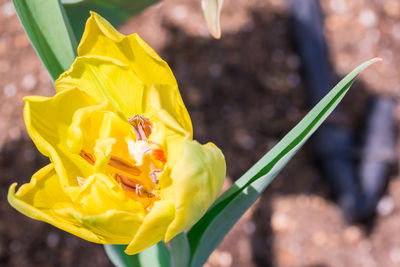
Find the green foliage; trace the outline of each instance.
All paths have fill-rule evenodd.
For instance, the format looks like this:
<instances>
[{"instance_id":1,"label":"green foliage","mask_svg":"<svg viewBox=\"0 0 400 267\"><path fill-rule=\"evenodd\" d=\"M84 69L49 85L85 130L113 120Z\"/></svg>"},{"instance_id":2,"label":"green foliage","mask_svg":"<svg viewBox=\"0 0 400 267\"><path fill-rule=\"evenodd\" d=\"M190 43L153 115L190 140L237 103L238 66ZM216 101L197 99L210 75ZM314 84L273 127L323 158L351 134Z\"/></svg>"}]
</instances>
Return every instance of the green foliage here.
<instances>
[{"instance_id":1,"label":"green foliage","mask_svg":"<svg viewBox=\"0 0 400 267\"><path fill-rule=\"evenodd\" d=\"M216 202L202 218L189 232L188 236L191 249L191 267L198 267L204 264L212 252L218 245L232 227L265 189L273 179L282 169L307 140L316 130L339 103L349 89L355 78L361 71L380 59L373 59L364 63L356 68L334 87L272 150L271 150L264 156L237 181L232 186L232 187L219 197Z\"/></svg>"},{"instance_id":2,"label":"green foliage","mask_svg":"<svg viewBox=\"0 0 400 267\"><path fill-rule=\"evenodd\" d=\"M161 242L160 242L155 245L138 254L137 254L139 258L141 266L142 267L171 267L171 258L169 249L166 247L165 243Z\"/></svg>"},{"instance_id":3,"label":"green foliage","mask_svg":"<svg viewBox=\"0 0 400 267\"><path fill-rule=\"evenodd\" d=\"M181 267L188 266L190 261L190 249L188 239L186 234L184 233L180 233L180 234L174 237L170 242L170 247L172 259L171 258L174 267Z\"/></svg>"},{"instance_id":4,"label":"green foliage","mask_svg":"<svg viewBox=\"0 0 400 267\"><path fill-rule=\"evenodd\" d=\"M139 254L133 255L128 255L124 253L124 251L126 247L126 245L104 245L105 250L107 255L112 263L117 267L129 267L127 266L134 267L140 267L140 261L138 255Z\"/></svg>"},{"instance_id":5,"label":"green foliage","mask_svg":"<svg viewBox=\"0 0 400 267\"><path fill-rule=\"evenodd\" d=\"M171 258L169 250L163 242L160 242L155 245L138 254L133 255L129 255L125 254L126 245L104 245L106 253L113 264L117 267L171 267Z\"/></svg>"},{"instance_id":6,"label":"green foliage","mask_svg":"<svg viewBox=\"0 0 400 267\"><path fill-rule=\"evenodd\" d=\"M53 79L54 80L63 72L70 67L76 56L76 40L71 30L63 9L58 0L13 0L14 5L21 22L34 48Z\"/></svg>"}]
</instances>

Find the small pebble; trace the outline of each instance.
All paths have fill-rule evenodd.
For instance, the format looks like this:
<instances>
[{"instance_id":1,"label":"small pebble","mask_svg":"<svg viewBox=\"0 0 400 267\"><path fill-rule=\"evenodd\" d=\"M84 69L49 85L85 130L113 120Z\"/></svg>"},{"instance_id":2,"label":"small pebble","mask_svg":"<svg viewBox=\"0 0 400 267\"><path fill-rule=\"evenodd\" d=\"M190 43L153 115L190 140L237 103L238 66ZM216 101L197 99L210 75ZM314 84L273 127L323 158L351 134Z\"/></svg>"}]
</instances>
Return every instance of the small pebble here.
<instances>
[{"instance_id":1,"label":"small pebble","mask_svg":"<svg viewBox=\"0 0 400 267\"><path fill-rule=\"evenodd\" d=\"M331 0L330 2L330 6L331 10L337 13L343 13L348 10L347 9L346 1L344 0Z\"/></svg>"},{"instance_id":2,"label":"small pebble","mask_svg":"<svg viewBox=\"0 0 400 267\"><path fill-rule=\"evenodd\" d=\"M362 233L359 227L355 226L350 226L345 229L343 233L343 236L346 242L350 244L354 244L360 241L362 234Z\"/></svg>"},{"instance_id":3,"label":"small pebble","mask_svg":"<svg viewBox=\"0 0 400 267\"><path fill-rule=\"evenodd\" d=\"M13 240L13 242L12 240L9 246L11 252L16 253L20 252L22 247L21 242L17 240Z\"/></svg>"},{"instance_id":4,"label":"small pebble","mask_svg":"<svg viewBox=\"0 0 400 267\"><path fill-rule=\"evenodd\" d=\"M246 231L246 234L250 235L254 233L256 229L256 225L251 221L248 221L243 224L243 229L245 233Z\"/></svg>"},{"instance_id":5,"label":"small pebble","mask_svg":"<svg viewBox=\"0 0 400 267\"><path fill-rule=\"evenodd\" d=\"M219 78L221 76L222 72L222 68L220 64L211 64L209 67L209 73L212 77L217 78Z\"/></svg>"},{"instance_id":6,"label":"small pebble","mask_svg":"<svg viewBox=\"0 0 400 267\"><path fill-rule=\"evenodd\" d=\"M246 132L247 131L240 130L236 130L234 134L234 138L236 142L237 143L242 147L246 149L251 149L255 147L256 143L253 137Z\"/></svg>"},{"instance_id":7,"label":"small pebble","mask_svg":"<svg viewBox=\"0 0 400 267\"><path fill-rule=\"evenodd\" d=\"M17 92L17 89L15 85L11 83L6 85L5 86L3 90L4 95L8 98L11 98L15 96Z\"/></svg>"},{"instance_id":8,"label":"small pebble","mask_svg":"<svg viewBox=\"0 0 400 267\"><path fill-rule=\"evenodd\" d=\"M232 256L229 252L225 251L221 251L218 253L218 257L216 259L216 263L220 265L222 267L228 267L232 265L232 260L233 262Z\"/></svg>"},{"instance_id":9,"label":"small pebble","mask_svg":"<svg viewBox=\"0 0 400 267\"><path fill-rule=\"evenodd\" d=\"M376 24L376 16L374 12L372 10L368 9L364 9L360 14L359 16L359 20L360 24L366 27L374 27Z\"/></svg>"},{"instance_id":10,"label":"small pebble","mask_svg":"<svg viewBox=\"0 0 400 267\"><path fill-rule=\"evenodd\" d=\"M19 127L17 126L13 127L12 127L8 130L8 134L11 139L12 140L16 140L20 139L21 135L21 131Z\"/></svg>"},{"instance_id":11,"label":"small pebble","mask_svg":"<svg viewBox=\"0 0 400 267\"><path fill-rule=\"evenodd\" d=\"M36 157L35 152L33 149L29 148L30 149L25 149L25 151L23 153L24 159L29 162L33 161L35 158Z\"/></svg>"},{"instance_id":12,"label":"small pebble","mask_svg":"<svg viewBox=\"0 0 400 267\"><path fill-rule=\"evenodd\" d=\"M23 88L24 89L28 91L33 90L37 83L37 81L36 77L32 74L28 74L23 77L21 84Z\"/></svg>"},{"instance_id":13,"label":"small pebble","mask_svg":"<svg viewBox=\"0 0 400 267\"><path fill-rule=\"evenodd\" d=\"M395 205L393 198L389 196L385 196L383 197L382 197L377 206L377 208L376 210L379 215L383 216L387 216L391 214L394 209Z\"/></svg>"},{"instance_id":14,"label":"small pebble","mask_svg":"<svg viewBox=\"0 0 400 267\"><path fill-rule=\"evenodd\" d=\"M47 235L46 242L48 246L48 247L53 248L57 247L58 243L59 245L59 241L60 239L59 234L52 232L51 232Z\"/></svg>"},{"instance_id":15,"label":"small pebble","mask_svg":"<svg viewBox=\"0 0 400 267\"><path fill-rule=\"evenodd\" d=\"M288 229L289 227L289 220L288 216L284 213L280 212L274 212L271 219L271 226L274 231L284 231Z\"/></svg>"},{"instance_id":16,"label":"small pebble","mask_svg":"<svg viewBox=\"0 0 400 267\"><path fill-rule=\"evenodd\" d=\"M14 15L15 14L15 10L11 1L4 3L3 6L1 8L2 13L5 17L9 17Z\"/></svg>"},{"instance_id":17,"label":"small pebble","mask_svg":"<svg viewBox=\"0 0 400 267\"><path fill-rule=\"evenodd\" d=\"M286 62L287 66L291 69L293 70L297 70L300 66L300 58L296 55L291 55L287 57Z\"/></svg>"},{"instance_id":18,"label":"small pebble","mask_svg":"<svg viewBox=\"0 0 400 267\"><path fill-rule=\"evenodd\" d=\"M287 80L287 84L291 87L296 87L300 84L301 80L300 75L297 73L290 73L287 77L286 82Z\"/></svg>"},{"instance_id":19,"label":"small pebble","mask_svg":"<svg viewBox=\"0 0 400 267\"><path fill-rule=\"evenodd\" d=\"M177 20L178 21L184 21L187 17L188 16L188 12L187 8L183 5L178 5L172 9L172 14L173 18Z\"/></svg>"},{"instance_id":20,"label":"small pebble","mask_svg":"<svg viewBox=\"0 0 400 267\"><path fill-rule=\"evenodd\" d=\"M400 248L396 247L398 248L395 248L391 249L390 254L390 258L393 263L400 264Z\"/></svg>"}]
</instances>

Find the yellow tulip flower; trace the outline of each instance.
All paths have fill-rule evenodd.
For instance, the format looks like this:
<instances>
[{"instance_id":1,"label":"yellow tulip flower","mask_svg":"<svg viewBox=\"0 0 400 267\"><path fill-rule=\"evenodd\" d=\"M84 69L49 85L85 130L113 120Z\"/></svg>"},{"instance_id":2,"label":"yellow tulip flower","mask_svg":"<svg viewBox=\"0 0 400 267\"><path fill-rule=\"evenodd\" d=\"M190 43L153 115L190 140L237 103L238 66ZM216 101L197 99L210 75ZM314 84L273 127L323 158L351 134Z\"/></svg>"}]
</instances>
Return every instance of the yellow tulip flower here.
<instances>
[{"instance_id":1,"label":"yellow tulip flower","mask_svg":"<svg viewBox=\"0 0 400 267\"><path fill-rule=\"evenodd\" d=\"M72 66L56 80L56 95L52 97L30 96L25 98L24 118L28 132L40 152L50 158L51 163L34 174L29 183L22 185L15 193L16 183L11 185L8 195L9 203L20 212L34 219L41 220L89 241L105 244L128 244L126 254L135 254L163 240L167 242L177 234L189 228L201 218L220 192L226 172L224 156L213 143L202 145L192 139L192 124L179 92L175 79L168 65L136 34L125 36L118 32L103 18L92 12L78 49L78 56Z\"/></svg>"}]
</instances>

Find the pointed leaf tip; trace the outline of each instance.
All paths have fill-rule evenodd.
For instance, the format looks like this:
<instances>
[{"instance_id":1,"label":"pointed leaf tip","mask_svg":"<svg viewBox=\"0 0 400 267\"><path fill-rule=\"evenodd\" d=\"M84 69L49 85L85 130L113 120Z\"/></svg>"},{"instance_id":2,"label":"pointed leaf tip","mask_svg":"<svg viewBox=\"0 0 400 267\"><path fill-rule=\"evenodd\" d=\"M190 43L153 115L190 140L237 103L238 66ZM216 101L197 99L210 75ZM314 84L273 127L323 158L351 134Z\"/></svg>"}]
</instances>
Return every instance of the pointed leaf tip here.
<instances>
[{"instance_id":1,"label":"pointed leaf tip","mask_svg":"<svg viewBox=\"0 0 400 267\"><path fill-rule=\"evenodd\" d=\"M214 204L207 212L191 229L188 233L188 237L191 254L191 258L190 267L202 267L212 252L219 244L227 233L245 212L256 200L275 177L335 108L340 102L349 89L354 80L360 72L372 64L383 59L378 58L374 58L361 64L339 82L298 124L277 144L227 190L218 198Z\"/></svg>"},{"instance_id":2,"label":"pointed leaf tip","mask_svg":"<svg viewBox=\"0 0 400 267\"><path fill-rule=\"evenodd\" d=\"M209 31L214 38L216 39L220 39L221 35L220 16L221 11L223 3L223 0L202 0L201 4L202 6L203 12Z\"/></svg>"}]
</instances>

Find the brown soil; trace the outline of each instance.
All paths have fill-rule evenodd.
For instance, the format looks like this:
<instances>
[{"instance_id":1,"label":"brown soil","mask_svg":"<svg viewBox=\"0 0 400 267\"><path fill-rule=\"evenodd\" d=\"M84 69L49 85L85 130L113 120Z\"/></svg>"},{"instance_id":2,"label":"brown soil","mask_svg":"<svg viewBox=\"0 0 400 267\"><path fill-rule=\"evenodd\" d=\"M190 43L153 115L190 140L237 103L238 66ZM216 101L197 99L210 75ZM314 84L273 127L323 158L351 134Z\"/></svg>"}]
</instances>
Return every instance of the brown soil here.
<instances>
[{"instance_id":1,"label":"brown soil","mask_svg":"<svg viewBox=\"0 0 400 267\"><path fill-rule=\"evenodd\" d=\"M222 40L214 40L208 35L198 0L166 0L147 10L120 28L125 33L138 32L170 65L176 77L193 122L196 139L202 142L213 141L224 151L228 167L227 185L239 177L295 125L307 111L304 96L305 85L301 79L299 58L294 51L289 36L287 2L283 0L235 0L225 1L222 18ZM330 192L311 160L312 156L307 145L288 165L234 228L211 256L206 266L333 266L400 266L400 181L395 177L389 183L387 194L395 206L388 214L378 217L371 233L367 235L361 225L350 226L343 219L340 209L329 198ZM0 148L0 266L111 266L101 246L87 242L44 223L27 218L11 208L6 199L8 187L13 182L24 183L41 166L48 161L36 151L26 132L22 119L23 96L34 94L50 96L55 93L49 77L26 37L9 0L0 0ZM355 1L331 0L322 2L326 18L325 32L334 69L339 78L363 61L379 55L384 61L365 71L344 101L344 107L355 130L365 116L366 99L369 94L387 94L397 97L400 91L399 59L400 33L400 4L395 0Z\"/></svg>"}]
</instances>

